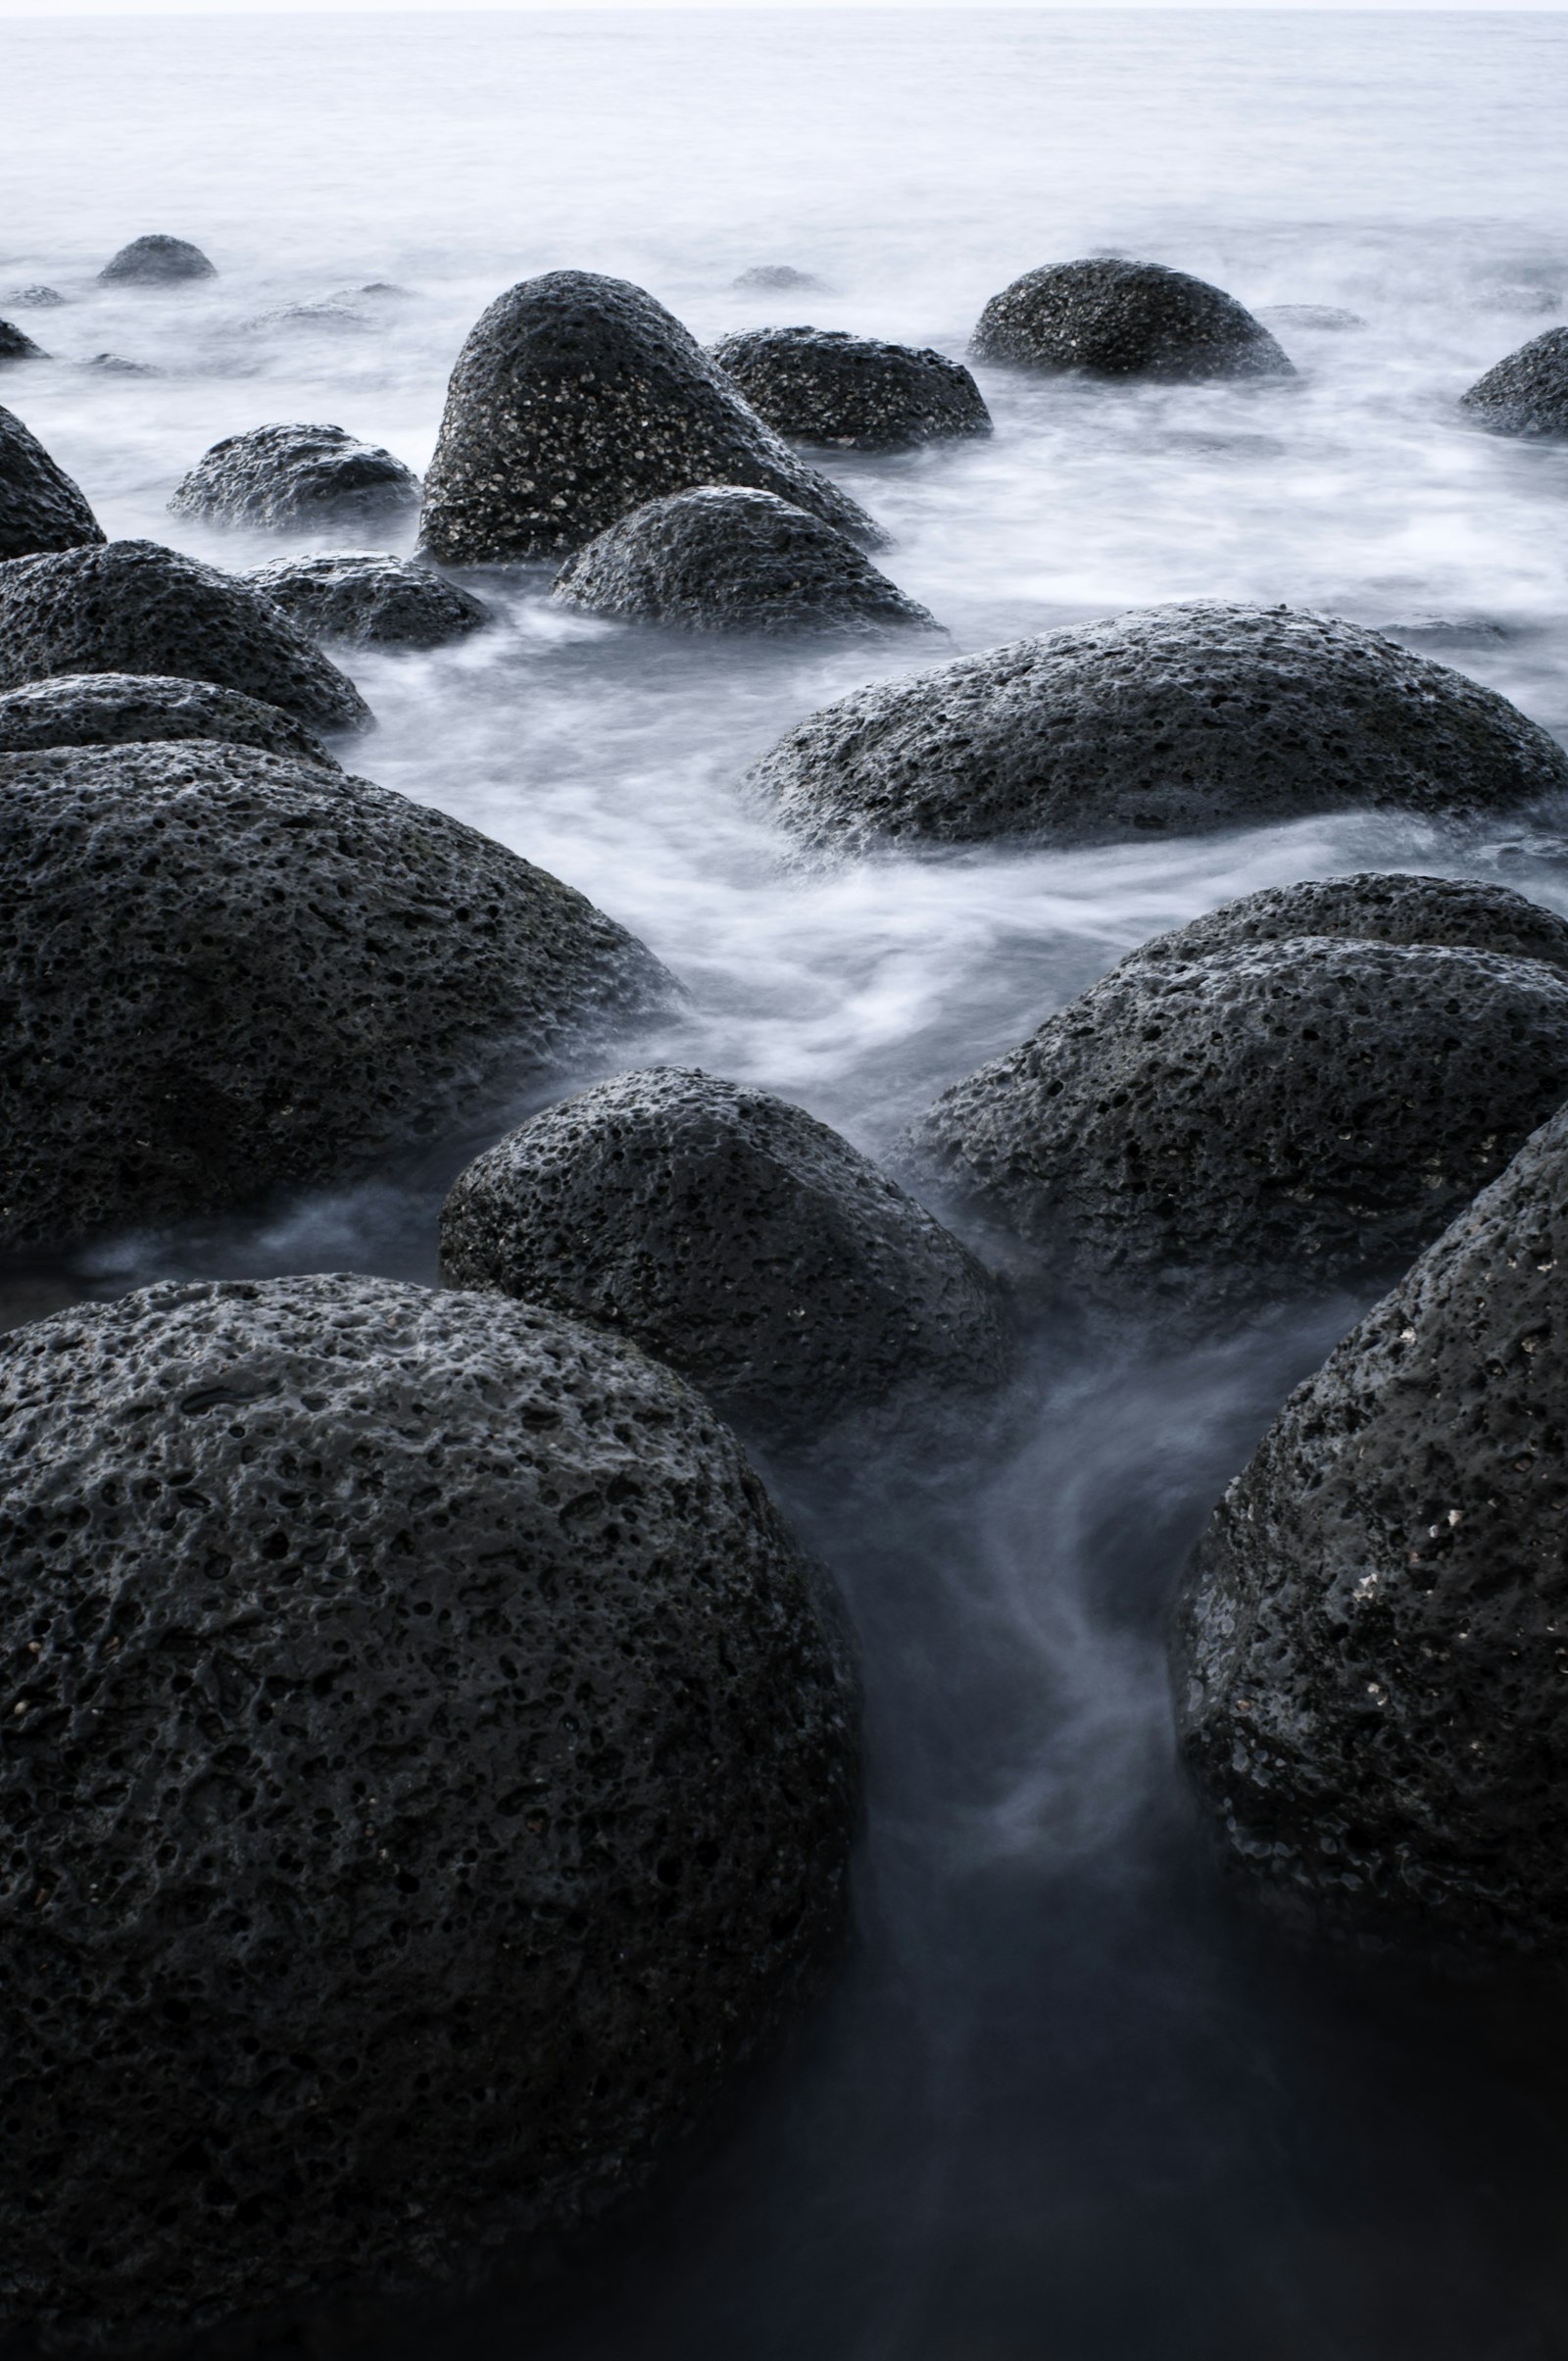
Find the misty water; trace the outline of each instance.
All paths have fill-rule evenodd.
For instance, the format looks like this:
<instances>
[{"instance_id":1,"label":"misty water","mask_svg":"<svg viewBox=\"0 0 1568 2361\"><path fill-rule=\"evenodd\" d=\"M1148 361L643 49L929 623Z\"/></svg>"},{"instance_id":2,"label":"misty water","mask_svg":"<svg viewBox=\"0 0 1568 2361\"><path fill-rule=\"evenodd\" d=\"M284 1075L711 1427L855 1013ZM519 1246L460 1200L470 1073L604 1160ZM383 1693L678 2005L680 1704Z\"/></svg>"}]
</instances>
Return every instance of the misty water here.
<instances>
[{"instance_id":1,"label":"misty water","mask_svg":"<svg viewBox=\"0 0 1568 2361\"><path fill-rule=\"evenodd\" d=\"M737 782L792 720L872 675L1135 606L1204 596L1310 606L1399 632L1568 734L1568 449L1489 438L1453 407L1481 369L1568 313L1568 20L1548 16L1030 14L938 13L24 21L6 25L0 303L53 357L7 372L1 393L85 488L106 527L240 566L296 545L170 518L170 491L213 440L272 418L334 421L423 467L464 333L507 284L553 267L611 271L644 284L706 340L731 327L808 320L962 353L983 301L1028 267L1109 250L1196 271L1247 302L1348 309L1360 327L1280 329L1298 377L1231 387L1092 387L977 369L997 424L991 441L823 462L890 530L884 568L938 616L949 638L766 648L680 641L552 612L541 573L487 581L496 625L449 651L350 659L380 726L347 753L352 768L472 822L584 891L652 945L689 990L681 1019L605 1065L666 1057L774 1088L882 1155L939 1087L1010 1043L1143 938L1251 888L1373 865L1500 879L1568 911L1568 812L1466 832L1363 815L1072 854L1005 850L806 869ZM1360 1306L1303 1302L1194 1350L1136 1320L1109 1334L1063 1305L1044 1324L1012 1415L934 1468L887 1451L858 1475L780 1476L791 1511L842 1585L862 1646L869 1789L855 1944L827 2007L656 2203L547 2290L411 2331L407 2351L626 2361L1533 2361L1568 2347L1568 2063L1549 1997L1293 1953L1218 1892L1172 1756L1162 1626L1187 1545L1274 1410ZM351 1267L430 1281L440 1190L501 1116L415 1165L242 1222L115 1241L8 1282L13 1314L167 1276ZM100 290L92 274L122 242L149 229L194 238L221 275L183 291ZM375 281L398 287L334 323L269 317ZM788 263L824 282L808 297L736 292L739 271ZM4 291L37 280L69 302L18 312ZM157 374L83 367L106 351Z\"/></svg>"}]
</instances>

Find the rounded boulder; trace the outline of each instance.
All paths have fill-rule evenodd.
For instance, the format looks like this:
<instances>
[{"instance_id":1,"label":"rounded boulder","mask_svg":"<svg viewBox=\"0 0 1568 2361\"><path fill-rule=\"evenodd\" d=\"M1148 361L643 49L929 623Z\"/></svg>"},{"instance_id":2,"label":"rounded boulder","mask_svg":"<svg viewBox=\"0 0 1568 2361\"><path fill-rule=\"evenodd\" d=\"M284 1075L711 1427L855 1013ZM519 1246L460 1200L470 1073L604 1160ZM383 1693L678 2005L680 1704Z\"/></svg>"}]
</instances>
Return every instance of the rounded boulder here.
<instances>
[{"instance_id":1,"label":"rounded boulder","mask_svg":"<svg viewBox=\"0 0 1568 2361\"><path fill-rule=\"evenodd\" d=\"M170 235L155 233L139 237L121 249L98 273L101 282L139 285L172 285L217 277L216 266L192 243Z\"/></svg>"},{"instance_id":2,"label":"rounded boulder","mask_svg":"<svg viewBox=\"0 0 1568 2361\"><path fill-rule=\"evenodd\" d=\"M246 746L338 770L338 762L316 736L278 707L207 683L168 677L109 673L70 675L36 682L0 694L0 754L31 753L55 748L111 745L149 741L212 740Z\"/></svg>"},{"instance_id":3,"label":"rounded boulder","mask_svg":"<svg viewBox=\"0 0 1568 2361\"><path fill-rule=\"evenodd\" d=\"M1102 377L1139 377L1178 381L1293 375L1293 366L1275 338L1234 297L1192 275L1160 266L1105 257L1048 267L1023 274L986 305L974 333L972 352L978 360L1052 371L1080 370Z\"/></svg>"},{"instance_id":4,"label":"rounded boulder","mask_svg":"<svg viewBox=\"0 0 1568 2361\"><path fill-rule=\"evenodd\" d=\"M1492 431L1518 436L1568 436L1568 325L1559 325L1544 332L1492 368L1461 398L1461 404Z\"/></svg>"},{"instance_id":5,"label":"rounded boulder","mask_svg":"<svg viewBox=\"0 0 1568 2361\"><path fill-rule=\"evenodd\" d=\"M1268 889L1230 902L1183 926L1151 939L1119 963L1123 970L1136 960L1174 965L1248 944L1310 936L1390 943L1462 947L1541 960L1568 975L1568 919L1501 885L1398 872L1369 872Z\"/></svg>"},{"instance_id":6,"label":"rounded boulder","mask_svg":"<svg viewBox=\"0 0 1568 2361\"><path fill-rule=\"evenodd\" d=\"M168 504L172 513L227 524L291 529L396 520L416 513L421 497L420 479L389 451L362 442L336 425L269 424L219 441L184 477Z\"/></svg>"},{"instance_id":7,"label":"rounded boulder","mask_svg":"<svg viewBox=\"0 0 1568 2361\"><path fill-rule=\"evenodd\" d=\"M0 365L26 360L41 360L49 357L36 342L12 322L0 318Z\"/></svg>"},{"instance_id":8,"label":"rounded boulder","mask_svg":"<svg viewBox=\"0 0 1568 2361\"><path fill-rule=\"evenodd\" d=\"M298 626L313 637L340 639L350 644L432 648L467 635L490 621L490 611L478 598L426 566L376 553L348 553L279 558L252 571L247 578L257 590L282 608Z\"/></svg>"},{"instance_id":9,"label":"rounded boulder","mask_svg":"<svg viewBox=\"0 0 1568 2361\"><path fill-rule=\"evenodd\" d=\"M993 421L970 371L938 352L807 326L760 329L728 335L712 348L712 356L765 421L784 437L851 448L885 450L908 448L931 440L990 434Z\"/></svg>"},{"instance_id":10,"label":"rounded boulder","mask_svg":"<svg viewBox=\"0 0 1568 2361\"><path fill-rule=\"evenodd\" d=\"M104 544L106 537L81 490L16 416L0 407L0 565L21 558Z\"/></svg>"}]
</instances>

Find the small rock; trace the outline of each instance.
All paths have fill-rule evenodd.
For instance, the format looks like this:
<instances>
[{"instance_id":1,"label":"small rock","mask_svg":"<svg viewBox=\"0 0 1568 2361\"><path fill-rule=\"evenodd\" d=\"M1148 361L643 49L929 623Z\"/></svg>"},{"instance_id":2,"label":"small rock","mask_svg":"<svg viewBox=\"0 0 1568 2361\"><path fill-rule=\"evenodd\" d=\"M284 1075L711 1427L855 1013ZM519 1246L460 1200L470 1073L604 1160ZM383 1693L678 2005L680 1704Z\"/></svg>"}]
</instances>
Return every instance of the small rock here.
<instances>
[{"instance_id":1,"label":"small rock","mask_svg":"<svg viewBox=\"0 0 1568 2361\"><path fill-rule=\"evenodd\" d=\"M163 373L151 365L139 364L109 352L102 352L92 357L83 366L107 373L147 377L157 376Z\"/></svg>"},{"instance_id":2,"label":"small rock","mask_svg":"<svg viewBox=\"0 0 1568 2361\"><path fill-rule=\"evenodd\" d=\"M1461 397L1461 406L1471 411L1491 431L1519 436L1557 436L1568 434L1568 324L1550 328L1494 366Z\"/></svg>"},{"instance_id":3,"label":"small rock","mask_svg":"<svg viewBox=\"0 0 1568 2361\"><path fill-rule=\"evenodd\" d=\"M213 446L179 484L169 504L172 513L231 524L290 529L400 518L418 509L421 493L419 477L383 448L365 444L336 425L271 424L227 437Z\"/></svg>"},{"instance_id":4,"label":"small rock","mask_svg":"<svg viewBox=\"0 0 1568 2361\"><path fill-rule=\"evenodd\" d=\"M41 360L51 358L34 341L13 323L0 318L0 364L30 360Z\"/></svg>"},{"instance_id":5,"label":"small rock","mask_svg":"<svg viewBox=\"0 0 1568 2361\"><path fill-rule=\"evenodd\" d=\"M313 637L340 639L355 644L435 647L471 633L490 620L490 610L476 597L424 565L375 553L349 553L276 559L245 577Z\"/></svg>"},{"instance_id":6,"label":"small rock","mask_svg":"<svg viewBox=\"0 0 1568 2361\"><path fill-rule=\"evenodd\" d=\"M217 277L216 268L196 246L184 240L159 233L137 238L119 251L98 274L100 281L124 284L163 285Z\"/></svg>"},{"instance_id":7,"label":"small rock","mask_svg":"<svg viewBox=\"0 0 1568 2361\"><path fill-rule=\"evenodd\" d=\"M320 741L297 719L276 707L232 690L194 680L144 675L94 673L45 679L0 694L0 754L31 753L53 748L196 739L247 746L337 770L341 766Z\"/></svg>"},{"instance_id":8,"label":"small rock","mask_svg":"<svg viewBox=\"0 0 1568 2361\"><path fill-rule=\"evenodd\" d=\"M735 290L754 292L825 292L824 282L814 274L787 265L760 265L751 267L741 272L731 284Z\"/></svg>"},{"instance_id":9,"label":"small rock","mask_svg":"<svg viewBox=\"0 0 1568 2361\"><path fill-rule=\"evenodd\" d=\"M15 415L0 407L0 562L104 544L106 537L80 489Z\"/></svg>"},{"instance_id":10,"label":"small rock","mask_svg":"<svg viewBox=\"0 0 1568 2361\"><path fill-rule=\"evenodd\" d=\"M32 284L9 290L3 300L10 305L21 308L56 308L64 305L67 299L53 288L40 284Z\"/></svg>"},{"instance_id":11,"label":"small rock","mask_svg":"<svg viewBox=\"0 0 1568 2361\"><path fill-rule=\"evenodd\" d=\"M812 327L784 327L730 334L712 348L712 358L738 384L753 408L782 436L820 443L874 450L907 448L935 439L990 434L991 417L969 371L941 353Z\"/></svg>"},{"instance_id":12,"label":"small rock","mask_svg":"<svg viewBox=\"0 0 1568 2361\"><path fill-rule=\"evenodd\" d=\"M1479 881L1373 872L1263 890L1226 904L1181 927L1153 938L1120 961L1119 973L1135 961L1176 965L1247 944L1306 936L1465 948L1541 960L1568 975L1568 919L1505 887Z\"/></svg>"},{"instance_id":13,"label":"small rock","mask_svg":"<svg viewBox=\"0 0 1568 2361\"><path fill-rule=\"evenodd\" d=\"M373 325L365 309L352 298L339 297L279 307L244 323L244 333L263 334L278 331L316 333L347 332L368 334Z\"/></svg>"},{"instance_id":14,"label":"small rock","mask_svg":"<svg viewBox=\"0 0 1568 2361\"><path fill-rule=\"evenodd\" d=\"M1334 332L1363 329L1368 324L1362 317L1349 310L1315 304L1282 304L1259 309L1254 316L1260 323L1290 330L1301 329Z\"/></svg>"},{"instance_id":15,"label":"small rock","mask_svg":"<svg viewBox=\"0 0 1568 2361\"><path fill-rule=\"evenodd\" d=\"M1096 375L1190 381L1236 376L1287 376L1295 370L1279 344L1235 298L1193 276L1161 266L1105 258L1049 267L1024 274L987 304L975 332L972 351L978 360L1050 370L1081 369Z\"/></svg>"}]
</instances>

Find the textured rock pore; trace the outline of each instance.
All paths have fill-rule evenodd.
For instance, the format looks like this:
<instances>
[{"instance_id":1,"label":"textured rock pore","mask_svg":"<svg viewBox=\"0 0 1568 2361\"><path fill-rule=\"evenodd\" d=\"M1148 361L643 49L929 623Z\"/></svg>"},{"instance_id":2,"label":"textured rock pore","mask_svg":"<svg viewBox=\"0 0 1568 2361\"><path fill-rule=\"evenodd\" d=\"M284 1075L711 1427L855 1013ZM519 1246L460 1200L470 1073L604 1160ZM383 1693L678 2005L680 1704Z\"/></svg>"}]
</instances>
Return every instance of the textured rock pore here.
<instances>
[{"instance_id":1,"label":"textured rock pore","mask_svg":"<svg viewBox=\"0 0 1568 2361\"><path fill-rule=\"evenodd\" d=\"M0 562L102 544L106 537L82 492L17 417L0 407Z\"/></svg>"},{"instance_id":2,"label":"textured rock pore","mask_svg":"<svg viewBox=\"0 0 1568 2361\"><path fill-rule=\"evenodd\" d=\"M1517 436L1568 436L1568 325L1559 325L1544 332L1494 366L1461 397L1462 405L1492 430Z\"/></svg>"},{"instance_id":3,"label":"textured rock pore","mask_svg":"<svg viewBox=\"0 0 1568 2361\"><path fill-rule=\"evenodd\" d=\"M1234 297L1189 274L1160 266L1102 258L1049 267L1024 274L987 304L975 330L972 352L981 361L1051 370L1079 369L1095 375L1191 381L1223 377L1291 375L1294 368L1276 340Z\"/></svg>"},{"instance_id":4,"label":"textured rock pore","mask_svg":"<svg viewBox=\"0 0 1568 2361\"><path fill-rule=\"evenodd\" d=\"M490 611L479 599L425 565L372 552L279 558L253 571L247 578L257 590L279 606L301 629L316 638L336 638L355 644L435 647L469 634L490 620Z\"/></svg>"},{"instance_id":5,"label":"textured rock pore","mask_svg":"<svg viewBox=\"0 0 1568 2361\"><path fill-rule=\"evenodd\" d=\"M930 440L989 434L993 428L988 410L969 370L938 352L801 325L730 334L713 347L713 359L738 384L753 408L781 435L800 440L872 450L907 448Z\"/></svg>"},{"instance_id":6,"label":"textured rock pore","mask_svg":"<svg viewBox=\"0 0 1568 2361\"><path fill-rule=\"evenodd\" d=\"M51 749L196 739L246 746L338 770L337 761L302 723L273 705L208 683L150 675L105 673L67 675L0 693L0 754L33 753Z\"/></svg>"},{"instance_id":7,"label":"textured rock pore","mask_svg":"<svg viewBox=\"0 0 1568 2361\"><path fill-rule=\"evenodd\" d=\"M287 529L340 526L348 522L380 523L412 516L420 504L420 482L415 473L385 449L361 442L335 425L270 424L220 440L182 480L170 502L171 512L229 524Z\"/></svg>"},{"instance_id":8,"label":"textured rock pore","mask_svg":"<svg viewBox=\"0 0 1568 2361\"><path fill-rule=\"evenodd\" d=\"M206 279L218 276L215 267L193 243L162 233L139 237L121 249L98 274L101 281L123 284L164 285Z\"/></svg>"},{"instance_id":9,"label":"textured rock pore","mask_svg":"<svg viewBox=\"0 0 1568 2361\"><path fill-rule=\"evenodd\" d=\"M1440 878L1400 872L1370 872L1263 890L1226 904L1184 926L1152 938L1121 961L1122 972L1136 961L1174 965L1249 944L1310 936L1409 945L1459 947L1537 959L1568 974L1568 919L1505 887L1488 882Z\"/></svg>"}]
</instances>

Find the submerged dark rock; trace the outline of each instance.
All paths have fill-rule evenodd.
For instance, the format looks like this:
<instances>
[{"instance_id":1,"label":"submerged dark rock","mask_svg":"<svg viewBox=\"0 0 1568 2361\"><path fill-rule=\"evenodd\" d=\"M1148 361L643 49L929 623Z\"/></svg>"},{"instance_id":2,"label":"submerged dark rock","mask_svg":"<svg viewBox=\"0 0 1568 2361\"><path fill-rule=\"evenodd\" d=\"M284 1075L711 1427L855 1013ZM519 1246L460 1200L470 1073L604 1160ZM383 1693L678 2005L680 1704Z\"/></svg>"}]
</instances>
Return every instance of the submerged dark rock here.
<instances>
[{"instance_id":1,"label":"submerged dark rock","mask_svg":"<svg viewBox=\"0 0 1568 2361\"><path fill-rule=\"evenodd\" d=\"M876 543L878 530L848 494L803 464L760 418L678 320L643 290L624 281L579 271L556 271L516 285L493 304L471 331L454 371L438 445L427 476L421 533L424 548L439 562L480 565L562 557L648 500L709 484L741 484L772 492L866 544Z\"/></svg>"},{"instance_id":2,"label":"submerged dark rock","mask_svg":"<svg viewBox=\"0 0 1568 2361\"><path fill-rule=\"evenodd\" d=\"M8 1926L1 2018L12 2092L4 2193L7 2318L41 2327L49 2349L165 2349L224 2321L316 2348L313 2316L477 2281L497 2257L575 2228L641 2185L819 1981L843 1924L857 1782L854 1690L818 1609L814 1579L735 1442L697 1396L631 1347L532 1305L341 1276L167 1285L34 1322L0 1346L0 1649L11 1668L0 1790Z\"/></svg>"},{"instance_id":3,"label":"submerged dark rock","mask_svg":"<svg viewBox=\"0 0 1568 2361\"><path fill-rule=\"evenodd\" d=\"M1294 368L1275 338L1233 297L1206 282L1166 267L1105 257L1048 267L1024 274L987 304L975 330L972 351L977 360L1053 370L1080 369L1096 375L1189 381L1224 377L1289 376Z\"/></svg>"},{"instance_id":4,"label":"submerged dark rock","mask_svg":"<svg viewBox=\"0 0 1568 2361\"><path fill-rule=\"evenodd\" d=\"M494 1078L542 1074L666 1003L671 979L643 947L571 889L451 817L369 783L234 744L137 744L0 757L0 870L7 915L0 939L0 999L7 1008L8 1122L0 1153L0 1243L65 1241L117 1226L203 1215L368 1172L394 1147L427 1135Z\"/></svg>"},{"instance_id":5,"label":"submerged dark rock","mask_svg":"<svg viewBox=\"0 0 1568 2361\"><path fill-rule=\"evenodd\" d=\"M1461 404L1493 431L1519 436L1568 436L1568 326L1560 325L1547 330L1494 366L1461 397Z\"/></svg>"},{"instance_id":6,"label":"submerged dark rock","mask_svg":"<svg viewBox=\"0 0 1568 2361\"><path fill-rule=\"evenodd\" d=\"M14 414L0 407L0 562L104 544L106 537L81 490Z\"/></svg>"},{"instance_id":7,"label":"submerged dark rock","mask_svg":"<svg viewBox=\"0 0 1568 2361\"><path fill-rule=\"evenodd\" d=\"M31 360L43 360L50 357L32 339L11 321L0 319L0 364Z\"/></svg>"},{"instance_id":8,"label":"submerged dark rock","mask_svg":"<svg viewBox=\"0 0 1568 2361\"><path fill-rule=\"evenodd\" d=\"M7 304L18 307L44 309L62 307L67 299L56 290L43 284L31 284L8 290L3 299Z\"/></svg>"},{"instance_id":9,"label":"submerged dark rock","mask_svg":"<svg viewBox=\"0 0 1568 2361\"><path fill-rule=\"evenodd\" d=\"M1368 872L1267 889L1228 903L1179 928L1152 938L1120 962L1123 971L1135 961L1174 965L1251 943L1306 936L1468 948L1539 960L1568 974L1568 919L1501 885L1398 872Z\"/></svg>"},{"instance_id":10,"label":"submerged dark rock","mask_svg":"<svg viewBox=\"0 0 1568 2361\"><path fill-rule=\"evenodd\" d=\"M1362 329L1368 324L1362 317L1348 309L1309 303L1288 303L1260 308L1254 316L1265 326L1318 331L1339 332Z\"/></svg>"},{"instance_id":11,"label":"submerged dark rock","mask_svg":"<svg viewBox=\"0 0 1568 2361\"><path fill-rule=\"evenodd\" d=\"M164 373L152 366L135 362L110 352L105 351L91 357L83 366L106 374L129 375L147 377Z\"/></svg>"},{"instance_id":12,"label":"submerged dark rock","mask_svg":"<svg viewBox=\"0 0 1568 2361\"><path fill-rule=\"evenodd\" d=\"M823 291L825 283L814 274L792 266L775 264L752 266L738 274L732 284L735 290L752 292Z\"/></svg>"},{"instance_id":13,"label":"submerged dark rock","mask_svg":"<svg viewBox=\"0 0 1568 2361\"><path fill-rule=\"evenodd\" d=\"M100 281L124 284L165 285L212 278L219 275L212 262L192 243L167 234L153 234L139 237L121 249L98 274Z\"/></svg>"},{"instance_id":14,"label":"submerged dark rock","mask_svg":"<svg viewBox=\"0 0 1568 2361\"><path fill-rule=\"evenodd\" d=\"M770 426L786 437L870 450L906 448L934 439L988 434L993 429L989 412L969 370L936 351L809 327L779 327L730 334L712 347L712 356Z\"/></svg>"},{"instance_id":15,"label":"submerged dark rock","mask_svg":"<svg viewBox=\"0 0 1568 2361\"><path fill-rule=\"evenodd\" d=\"M477 597L424 565L377 553L342 553L277 559L251 572L247 579L312 636L363 644L433 648L473 632L489 621L491 612Z\"/></svg>"},{"instance_id":16,"label":"submerged dark rock","mask_svg":"<svg viewBox=\"0 0 1568 2361\"><path fill-rule=\"evenodd\" d=\"M290 528L388 520L413 514L419 506L420 479L389 451L358 441L340 426L312 424L270 424L220 440L184 477L170 501L171 512L231 524Z\"/></svg>"},{"instance_id":17,"label":"submerged dark rock","mask_svg":"<svg viewBox=\"0 0 1568 2361\"><path fill-rule=\"evenodd\" d=\"M107 673L70 675L34 682L0 694L0 754L31 753L56 748L196 739L247 746L338 770L340 766L321 742L297 719L276 707L235 691L186 679Z\"/></svg>"}]
</instances>

